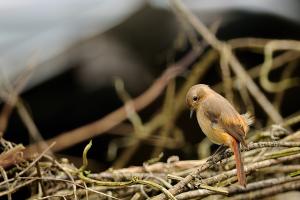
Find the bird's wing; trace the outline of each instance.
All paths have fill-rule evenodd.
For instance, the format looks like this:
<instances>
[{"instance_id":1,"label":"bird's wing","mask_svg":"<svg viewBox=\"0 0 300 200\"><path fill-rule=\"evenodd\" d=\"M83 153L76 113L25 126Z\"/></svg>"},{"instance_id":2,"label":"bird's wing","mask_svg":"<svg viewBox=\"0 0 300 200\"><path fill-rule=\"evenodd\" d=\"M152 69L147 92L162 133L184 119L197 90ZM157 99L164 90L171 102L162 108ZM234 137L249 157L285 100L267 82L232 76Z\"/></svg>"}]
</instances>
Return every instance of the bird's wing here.
<instances>
[{"instance_id":1,"label":"bird's wing","mask_svg":"<svg viewBox=\"0 0 300 200\"><path fill-rule=\"evenodd\" d=\"M205 106L205 114L211 122L215 124L233 137L238 141L242 143L245 146L247 146L244 138L246 134L245 130L242 126L246 124L245 123L240 115L231 105L226 99L212 98L207 101L203 102L203 106Z\"/></svg>"}]
</instances>

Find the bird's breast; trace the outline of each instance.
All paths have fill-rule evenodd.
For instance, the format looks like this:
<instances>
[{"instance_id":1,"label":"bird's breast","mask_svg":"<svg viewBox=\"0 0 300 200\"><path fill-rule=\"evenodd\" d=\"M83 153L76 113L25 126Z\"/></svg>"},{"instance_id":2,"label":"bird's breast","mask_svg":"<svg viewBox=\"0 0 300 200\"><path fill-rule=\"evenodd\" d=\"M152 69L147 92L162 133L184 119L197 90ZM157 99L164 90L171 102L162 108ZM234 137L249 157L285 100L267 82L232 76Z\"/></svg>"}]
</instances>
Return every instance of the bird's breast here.
<instances>
[{"instance_id":1,"label":"bird's breast","mask_svg":"<svg viewBox=\"0 0 300 200\"><path fill-rule=\"evenodd\" d=\"M199 110L197 112L197 117L198 123L200 127L203 132L213 143L218 144L227 144L229 134L228 136L228 134L224 132L224 130L219 127L218 124L215 124L210 121L205 115L203 111Z\"/></svg>"}]
</instances>

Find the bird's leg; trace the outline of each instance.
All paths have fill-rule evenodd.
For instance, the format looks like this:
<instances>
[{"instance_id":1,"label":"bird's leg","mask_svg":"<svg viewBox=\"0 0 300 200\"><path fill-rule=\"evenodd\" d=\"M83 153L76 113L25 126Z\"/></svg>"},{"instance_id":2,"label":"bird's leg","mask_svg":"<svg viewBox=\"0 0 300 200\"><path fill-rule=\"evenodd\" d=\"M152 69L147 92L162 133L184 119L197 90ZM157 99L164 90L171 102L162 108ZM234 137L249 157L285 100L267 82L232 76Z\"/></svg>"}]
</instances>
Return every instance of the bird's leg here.
<instances>
[{"instance_id":1,"label":"bird's leg","mask_svg":"<svg viewBox=\"0 0 300 200\"><path fill-rule=\"evenodd\" d=\"M219 146L217 150L212 154L214 155L212 155L208 158L207 162L211 162L215 164L216 164L215 157L217 154L222 154L226 149L224 145L223 144Z\"/></svg>"}]
</instances>

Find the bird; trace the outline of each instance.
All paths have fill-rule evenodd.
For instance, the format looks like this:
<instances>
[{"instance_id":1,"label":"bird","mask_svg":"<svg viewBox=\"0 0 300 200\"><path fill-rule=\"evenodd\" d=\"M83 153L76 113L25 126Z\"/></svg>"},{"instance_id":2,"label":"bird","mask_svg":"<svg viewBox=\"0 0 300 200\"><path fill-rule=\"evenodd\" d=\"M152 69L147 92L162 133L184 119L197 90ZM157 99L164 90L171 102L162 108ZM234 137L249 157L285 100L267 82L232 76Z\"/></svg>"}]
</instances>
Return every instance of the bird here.
<instances>
[{"instance_id":1,"label":"bird","mask_svg":"<svg viewBox=\"0 0 300 200\"><path fill-rule=\"evenodd\" d=\"M253 123L254 119L248 112L242 115L238 113L228 100L216 92L207 85L203 84L198 84L191 87L188 91L186 95L186 103L190 110L190 117L195 110L198 123L201 129L206 136L215 144L228 146L234 154L236 165L238 182L241 186L246 187L247 182L244 167L243 161L241 155L240 144L247 147L247 144L245 140L246 135L249 130L249 126Z\"/></svg>"}]
</instances>

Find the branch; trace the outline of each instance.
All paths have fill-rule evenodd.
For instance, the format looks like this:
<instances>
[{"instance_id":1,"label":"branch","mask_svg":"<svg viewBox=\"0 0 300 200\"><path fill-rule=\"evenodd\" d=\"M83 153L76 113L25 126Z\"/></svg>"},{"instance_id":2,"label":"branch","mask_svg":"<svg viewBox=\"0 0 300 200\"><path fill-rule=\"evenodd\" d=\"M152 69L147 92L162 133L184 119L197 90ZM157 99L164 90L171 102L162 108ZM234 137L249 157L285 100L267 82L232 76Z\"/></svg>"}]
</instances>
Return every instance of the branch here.
<instances>
[{"instance_id":1,"label":"branch","mask_svg":"<svg viewBox=\"0 0 300 200\"><path fill-rule=\"evenodd\" d=\"M105 117L86 125L70 131L62 133L52 139L45 141L49 144L55 141L56 143L55 147L51 150L54 152L70 147L81 142L92 138L98 135L102 134L111 129L122 122L127 118L127 114L124 105L122 107L105 116ZM132 100L134 107L137 112L148 106L151 103L161 94L166 86L170 80L184 72L186 68L196 60L200 52L192 50L186 55L178 62L169 66L165 71L144 93ZM38 144L34 144L27 147L24 153L25 157L29 157L32 152L36 152Z\"/></svg>"}]
</instances>

